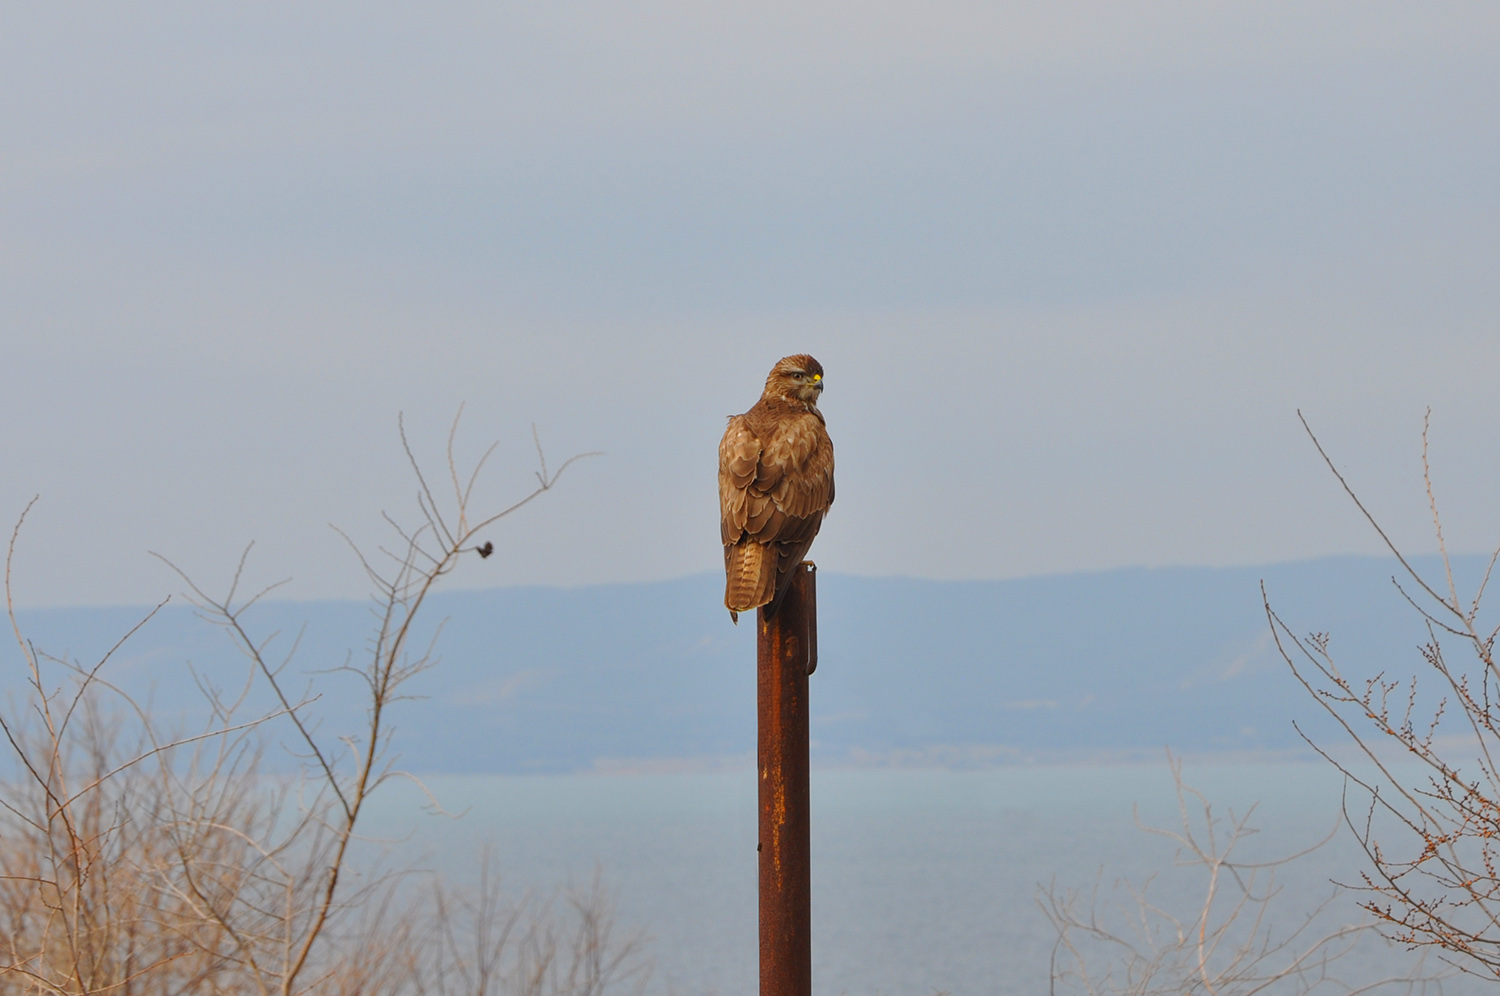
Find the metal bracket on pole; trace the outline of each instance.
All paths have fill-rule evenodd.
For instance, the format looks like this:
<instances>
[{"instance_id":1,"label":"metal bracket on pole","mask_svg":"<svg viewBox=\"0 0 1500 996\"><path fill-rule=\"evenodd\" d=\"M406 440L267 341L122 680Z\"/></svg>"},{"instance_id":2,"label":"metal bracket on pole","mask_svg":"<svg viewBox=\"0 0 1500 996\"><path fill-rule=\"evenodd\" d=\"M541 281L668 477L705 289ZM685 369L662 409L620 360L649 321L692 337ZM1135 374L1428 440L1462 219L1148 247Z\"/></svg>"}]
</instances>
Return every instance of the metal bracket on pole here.
<instances>
[{"instance_id":1,"label":"metal bracket on pole","mask_svg":"<svg viewBox=\"0 0 1500 996\"><path fill-rule=\"evenodd\" d=\"M760 996L811 996L808 674L816 670L817 654L815 565L804 562L795 569L789 588L773 616L759 612L758 667L759 898L760 920Z\"/></svg>"}]
</instances>

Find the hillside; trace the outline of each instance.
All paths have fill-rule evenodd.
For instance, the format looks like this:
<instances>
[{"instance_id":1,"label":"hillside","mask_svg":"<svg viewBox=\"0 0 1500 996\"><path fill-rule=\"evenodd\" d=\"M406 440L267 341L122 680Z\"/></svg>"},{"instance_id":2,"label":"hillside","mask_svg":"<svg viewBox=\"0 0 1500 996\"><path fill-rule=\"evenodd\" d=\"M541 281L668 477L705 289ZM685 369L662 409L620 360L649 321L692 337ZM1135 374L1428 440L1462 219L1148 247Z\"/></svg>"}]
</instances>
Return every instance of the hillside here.
<instances>
[{"instance_id":1,"label":"hillside","mask_svg":"<svg viewBox=\"0 0 1500 996\"><path fill-rule=\"evenodd\" d=\"M1261 602L1262 578L1279 613L1298 631L1327 630L1341 659L1411 673L1424 634L1390 583L1391 561L1350 557L1250 568L1129 569L1004 581L942 582L820 574L820 667L812 680L814 756L820 764L969 764L1151 754L1166 746L1186 752L1303 750L1291 720L1327 731L1314 705L1275 655ZM573 588L518 588L442 593L432 602L429 624L446 619L437 643L440 663L409 686L419 700L399 703L396 719L401 767L428 772L557 772L599 768L746 763L754 747L753 627L733 627L719 604L721 579L704 575L665 582ZM105 671L116 683L152 700L154 711L190 725L201 712L188 665L206 679L228 687L243 679L244 662L222 634L174 602L129 641ZM308 674L339 666L364 644L370 609L358 602L278 602L259 607L251 620L281 654L306 626L290 672L322 693L314 708L327 731L358 728L358 691L347 674ZM94 660L142 615L135 609L79 608L25 613L22 624L39 647L84 661ZM19 687L14 648L3 653L7 690ZM1464 559L1462 572L1483 570L1478 559Z\"/></svg>"}]
</instances>

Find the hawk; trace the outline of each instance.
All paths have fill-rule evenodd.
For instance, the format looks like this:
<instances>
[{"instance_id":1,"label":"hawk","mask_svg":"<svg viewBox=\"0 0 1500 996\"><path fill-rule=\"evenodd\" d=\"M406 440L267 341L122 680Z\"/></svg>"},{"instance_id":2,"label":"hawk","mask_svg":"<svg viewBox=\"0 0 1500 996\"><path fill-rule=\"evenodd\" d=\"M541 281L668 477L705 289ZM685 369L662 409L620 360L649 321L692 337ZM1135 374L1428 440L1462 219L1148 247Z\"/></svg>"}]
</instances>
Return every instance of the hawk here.
<instances>
[{"instance_id":1,"label":"hawk","mask_svg":"<svg viewBox=\"0 0 1500 996\"><path fill-rule=\"evenodd\" d=\"M736 624L739 613L766 606L767 615L775 611L791 580L793 570L803 561L834 498L834 459L832 445L817 403L824 386L822 366L810 355L800 354L783 358L770 370L761 399L746 413L731 417L719 450L719 488L726 575L725 604Z\"/></svg>"}]
</instances>

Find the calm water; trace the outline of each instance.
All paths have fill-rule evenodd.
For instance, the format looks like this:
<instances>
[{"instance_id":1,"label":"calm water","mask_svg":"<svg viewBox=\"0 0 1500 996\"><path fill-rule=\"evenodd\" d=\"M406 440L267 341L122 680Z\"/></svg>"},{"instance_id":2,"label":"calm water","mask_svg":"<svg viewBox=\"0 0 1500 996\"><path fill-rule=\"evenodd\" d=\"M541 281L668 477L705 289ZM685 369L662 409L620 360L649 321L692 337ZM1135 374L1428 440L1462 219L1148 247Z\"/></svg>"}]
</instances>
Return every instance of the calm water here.
<instances>
[{"instance_id":1,"label":"calm water","mask_svg":"<svg viewBox=\"0 0 1500 996\"><path fill-rule=\"evenodd\" d=\"M1054 933L1034 902L1039 882L1074 888L1162 871L1163 900L1191 917L1201 880L1172 872L1173 843L1138 830L1134 818L1163 827L1179 823L1170 770L1164 765L1034 767L962 772L931 770L830 771L813 774L814 984L820 994L1046 994ZM506 882L516 890L588 881L597 863L617 898L620 925L645 927L651 938L655 990L747 996L757 990L754 772L729 774L578 775L551 777L438 777L427 784L448 810L467 810L460 819L423 816L415 789L391 785L368 830L411 838L401 846L460 881L472 878L480 850L488 842ZM1248 856L1281 856L1304 848L1328 834L1338 818L1340 780L1313 764L1187 765L1184 779L1204 792L1218 812L1260 804L1251 823L1263 831L1249 842ZM1289 923L1328 895L1330 877L1350 877L1359 857L1344 830L1332 844L1282 873L1277 915ZM1382 949L1369 956L1399 966L1406 954ZM1348 897L1336 911L1341 922L1356 917Z\"/></svg>"}]
</instances>

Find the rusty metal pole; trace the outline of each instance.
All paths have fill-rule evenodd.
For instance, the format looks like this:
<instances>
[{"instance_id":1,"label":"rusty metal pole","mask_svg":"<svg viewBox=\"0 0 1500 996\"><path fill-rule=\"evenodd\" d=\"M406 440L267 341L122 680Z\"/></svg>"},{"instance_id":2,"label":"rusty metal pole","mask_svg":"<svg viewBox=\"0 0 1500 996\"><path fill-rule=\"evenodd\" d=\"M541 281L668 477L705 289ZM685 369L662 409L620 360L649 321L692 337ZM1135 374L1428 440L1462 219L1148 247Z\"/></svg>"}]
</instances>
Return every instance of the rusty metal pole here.
<instances>
[{"instance_id":1,"label":"rusty metal pole","mask_svg":"<svg viewBox=\"0 0 1500 996\"><path fill-rule=\"evenodd\" d=\"M796 568L790 587L775 614L768 619L758 612L758 731L760 996L811 996L810 835L808 677L817 664L815 566L805 562Z\"/></svg>"}]
</instances>

